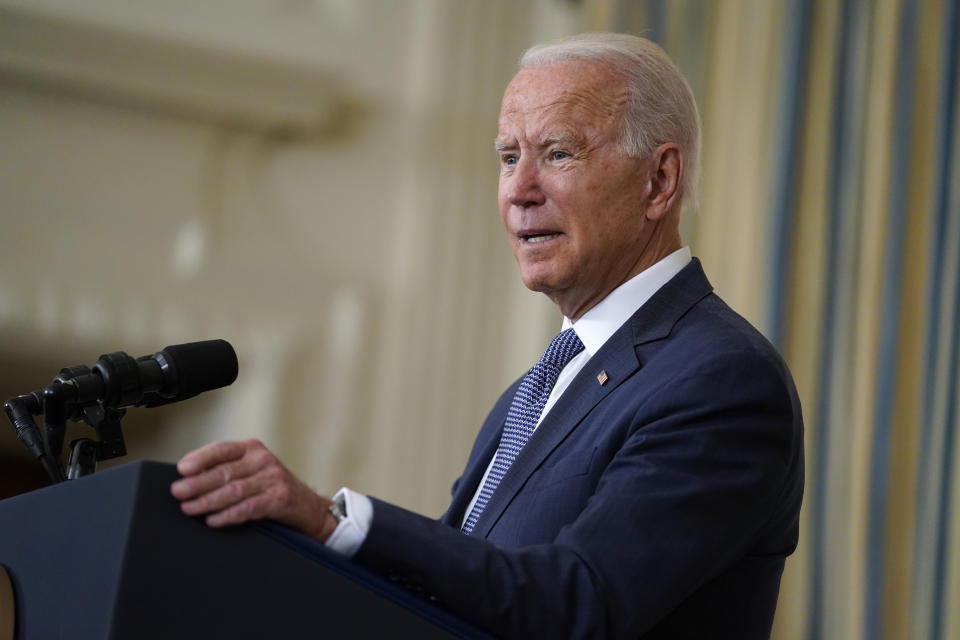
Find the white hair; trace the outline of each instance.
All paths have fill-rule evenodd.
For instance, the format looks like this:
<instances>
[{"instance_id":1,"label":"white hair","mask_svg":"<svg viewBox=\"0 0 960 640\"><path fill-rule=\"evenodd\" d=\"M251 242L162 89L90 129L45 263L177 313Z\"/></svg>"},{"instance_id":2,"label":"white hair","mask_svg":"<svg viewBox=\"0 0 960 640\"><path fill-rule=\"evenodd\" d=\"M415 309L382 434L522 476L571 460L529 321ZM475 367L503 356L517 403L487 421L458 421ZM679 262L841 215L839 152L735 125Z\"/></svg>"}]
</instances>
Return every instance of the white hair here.
<instances>
[{"instance_id":1,"label":"white hair","mask_svg":"<svg viewBox=\"0 0 960 640\"><path fill-rule=\"evenodd\" d=\"M609 65L615 72L624 76L628 93L627 105L624 111L621 144L628 156L643 158L662 144L672 141L680 146L685 158L685 169L680 188L680 201L695 206L700 169L700 120L691 88L679 69L658 45L646 39L626 34L608 33L586 33L552 42L535 45L524 52L519 61L519 69L571 61L594 61Z\"/></svg>"}]
</instances>

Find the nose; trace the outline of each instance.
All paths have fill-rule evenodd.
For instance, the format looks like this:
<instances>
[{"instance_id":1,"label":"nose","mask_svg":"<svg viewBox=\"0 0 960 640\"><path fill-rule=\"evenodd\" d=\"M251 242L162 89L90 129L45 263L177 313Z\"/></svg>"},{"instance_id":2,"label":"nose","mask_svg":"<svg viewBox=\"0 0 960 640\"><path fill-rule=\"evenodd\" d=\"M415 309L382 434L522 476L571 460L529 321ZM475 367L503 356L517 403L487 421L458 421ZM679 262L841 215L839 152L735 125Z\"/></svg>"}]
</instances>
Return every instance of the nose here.
<instances>
[{"instance_id":1,"label":"nose","mask_svg":"<svg viewBox=\"0 0 960 640\"><path fill-rule=\"evenodd\" d=\"M543 204L544 196L540 179L540 174L536 159L527 154L520 157L513 169L508 175L501 177L507 183L503 185L506 198L511 205L522 208L526 208Z\"/></svg>"}]
</instances>

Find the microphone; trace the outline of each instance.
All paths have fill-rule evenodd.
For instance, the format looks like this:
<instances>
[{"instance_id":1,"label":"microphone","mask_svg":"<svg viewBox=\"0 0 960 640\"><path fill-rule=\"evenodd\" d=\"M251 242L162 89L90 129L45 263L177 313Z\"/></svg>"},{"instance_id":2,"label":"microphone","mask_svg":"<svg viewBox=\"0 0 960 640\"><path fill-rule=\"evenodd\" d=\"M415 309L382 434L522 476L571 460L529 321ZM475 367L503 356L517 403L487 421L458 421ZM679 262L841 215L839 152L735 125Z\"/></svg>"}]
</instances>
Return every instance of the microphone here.
<instances>
[{"instance_id":1,"label":"microphone","mask_svg":"<svg viewBox=\"0 0 960 640\"><path fill-rule=\"evenodd\" d=\"M203 392L227 386L235 382L238 372L238 363L235 351L229 343L221 339L167 346L159 352L134 359L122 351L102 355L90 370L82 366L63 369L51 386L65 391L67 402L75 409L97 403L116 409L134 406L152 407L188 399Z\"/></svg>"},{"instance_id":2,"label":"microphone","mask_svg":"<svg viewBox=\"0 0 960 640\"><path fill-rule=\"evenodd\" d=\"M94 471L98 460L110 459L127 454L119 422L128 406L154 407L187 399L203 392L227 386L235 382L238 372L238 362L233 346L221 339L167 346L159 352L134 359L122 351L101 355L92 368L81 365L62 369L50 385L44 389L8 399L4 404L4 409L20 440L39 460L54 483L65 480L59 461L68 419L85 421L96 429L99 440L82 439L73 441L69 472L66 477L71 479ZM46 438L46 447L32 416L40 413L44 415L43 425Z\"/></svg>"}]
</instances>

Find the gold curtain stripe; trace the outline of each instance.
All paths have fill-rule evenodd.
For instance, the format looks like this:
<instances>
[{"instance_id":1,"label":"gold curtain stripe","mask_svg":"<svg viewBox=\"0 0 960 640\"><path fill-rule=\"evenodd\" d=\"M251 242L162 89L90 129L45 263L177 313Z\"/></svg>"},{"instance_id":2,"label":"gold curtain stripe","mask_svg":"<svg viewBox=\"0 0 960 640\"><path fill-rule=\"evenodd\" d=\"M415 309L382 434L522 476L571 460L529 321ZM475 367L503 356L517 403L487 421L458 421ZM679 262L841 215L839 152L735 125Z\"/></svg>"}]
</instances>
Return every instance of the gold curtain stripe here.
<instances>
[{"instance_id":1,"label":"gold curtain stripe","mask_svg":"<svg viewBox=\"0 0 960 640\"><path fill-rule=\"evenodd\" d=\"M756 55L757 47L765 51L774 45L783 11L779 3L755 2L724 4L717 8L711 37L712 47L704 120L704 171L701 210L693 246L702 259L718 291L740 312L754 322L762 321L764 305L756 292L766 286L766 253L769 219L766 211L769 200L771 140L770 131L776 92L771 86L777 70L776 56Z\"/></svg>"}]
</instances>

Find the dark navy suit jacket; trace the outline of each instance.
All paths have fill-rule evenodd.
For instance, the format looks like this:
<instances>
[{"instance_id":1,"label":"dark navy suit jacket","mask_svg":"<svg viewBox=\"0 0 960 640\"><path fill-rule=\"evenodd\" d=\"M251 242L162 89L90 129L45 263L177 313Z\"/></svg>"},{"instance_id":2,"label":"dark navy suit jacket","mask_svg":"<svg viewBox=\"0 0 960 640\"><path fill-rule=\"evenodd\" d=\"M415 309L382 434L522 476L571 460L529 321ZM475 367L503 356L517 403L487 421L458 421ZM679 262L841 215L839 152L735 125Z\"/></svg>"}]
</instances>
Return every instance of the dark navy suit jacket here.
<instances>
[{"instance_id":1,"label":"dark navy suit jacket","mask_svg":"<svg viewBox=\"0 0 960 640\"><path fill-rule=\"evenodd\" d=\"M716 296L696 259L650 298L594 355L548 413L496 490L470 537L459 532L457 526L497 446L516 383L502 395L482 427L461 477L454 486L452 505L438 522L374 499L373 525L356 558L431 594L455 613L506 638L768 638L785 558L796 548L803 483L803 440L801 410L791 376L771 344Z\"/></svg>"}]
</instances>

